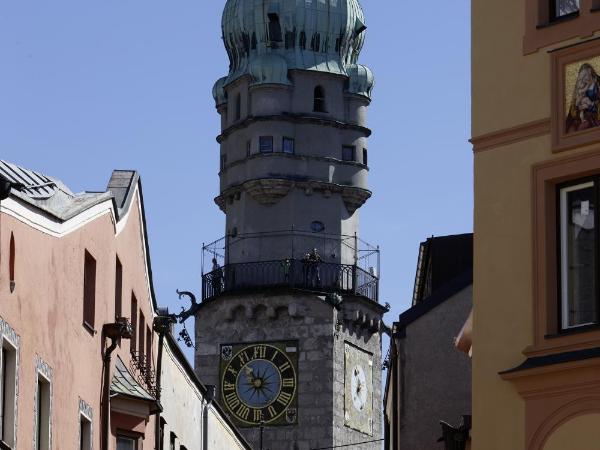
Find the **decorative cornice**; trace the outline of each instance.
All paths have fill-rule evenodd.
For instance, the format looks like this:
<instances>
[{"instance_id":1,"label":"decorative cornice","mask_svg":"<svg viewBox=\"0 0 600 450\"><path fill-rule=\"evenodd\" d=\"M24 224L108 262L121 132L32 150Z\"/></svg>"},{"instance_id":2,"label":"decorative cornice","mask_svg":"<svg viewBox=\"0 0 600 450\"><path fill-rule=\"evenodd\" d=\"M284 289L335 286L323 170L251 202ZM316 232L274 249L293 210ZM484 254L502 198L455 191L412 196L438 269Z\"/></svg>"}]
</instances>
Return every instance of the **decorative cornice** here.
<instances>
[{"instance_id":1,"label":"decorative cornice","mask_svg":"<svg viewBox=\"0 0 600 450\"><path fill-rule=\"evenodd\" d=\"M304 161L312 160L352 167L356 167L356 168L369 171L370 170L369 166L363 164L355 161L346 161L336 158L328 156L320 156L294 153L294 154L279 152L272 152L270 153L256 153L246 157L232 161L224 166L224 167L219 173L219 175L226 173L229 169L243 164L250 160L261 158L280 158Z\"/></svg>"},{"instance_id":2,"label":"decorative cornice","mask_svg":"<svg viewBox=\"0 0 600 450\"><path fill-rule=\"evenodd\" d=\"M303 190L306 195L311 195L315 192L321 192L325 197L329 197L333 194L340 194L350 215L353 215L355 211L363 205L372 195L371 191L361 188L314 180L304 181L297 181L288 179L274 178L268 179L262 179L250 180L240 185L233 186L222 191L221 195L215 198L215 202L223 212L226 212L226 204L232 204L234 200L239 200L242 192L246 192L257 202L264 205L273 205L283 198L288 195L292 188Z\"/></svg>"},{"instance_id":3,"label":"decorative cornice","mask_svg":"<svg viewBox=\"0 0 600 450\"><path fill-rule=\"evenodd\" d=\"M474 137L470 141L473 145L473 149L474 153L485 151L515 143L543 135L550 134L551 127L550 124L550 118L540 120L531 122L517 126Z\"/></svg>"},{"instance_id":4,"label":"decorative cornice","mask_svg":"<svg viewBox=\"0 0 600 450\"><path fill-rule=\"evenodd\" d=\"M359 125L328 118L323 116L289 113L282 113L282 114L258 116L249 116L244 120L237 123L223 130L221 135L217 136L217 142L221 143L226 139L234 132L246 128L252 124L259 122L276 121L281 121L299 124L314 124L332 127L340 129L354 130L363 133L367 138L373 133L370 129Z\"/></svg>"}]
</instances>

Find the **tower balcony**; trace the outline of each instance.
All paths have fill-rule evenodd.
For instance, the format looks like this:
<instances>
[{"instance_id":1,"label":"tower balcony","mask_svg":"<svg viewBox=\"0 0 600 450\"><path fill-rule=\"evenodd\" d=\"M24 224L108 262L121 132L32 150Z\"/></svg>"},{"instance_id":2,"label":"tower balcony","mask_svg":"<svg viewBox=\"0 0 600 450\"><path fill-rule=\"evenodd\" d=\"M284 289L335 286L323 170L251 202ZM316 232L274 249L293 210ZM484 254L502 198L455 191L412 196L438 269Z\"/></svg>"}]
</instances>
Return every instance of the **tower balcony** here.
<instances>
[{"instance_id":1,"label":"tower balcony","mask_svg":"<svg viewBox=\"0 0 600 450\"><path fill-rule=\"evenodd\" d=\"M321 245L315 244L315 233L292 231L289 232L257 233L233 237L228 236L203 247L202 300L209 300L224 294L231 294L270 289L292 289L323 293L332 293L361 296L375 302L379 299L379 275L380 253L379 248L368 244L354 236L318 236ZM238 246L245 244L254 245L258 242L262 243L270 242L279 247L279 254L287 254L287 257L262 259L255 254L253 259L239 258ZM309 252L298 251L297 243L302 242L306 243L308 238L311 245ZM340 249L341 257L334 254L327 255L324 251L332 248ZM274 255L270 250L267 255ZM205 263L208 269L204 270Z\"/></svg>"}]
</instances>

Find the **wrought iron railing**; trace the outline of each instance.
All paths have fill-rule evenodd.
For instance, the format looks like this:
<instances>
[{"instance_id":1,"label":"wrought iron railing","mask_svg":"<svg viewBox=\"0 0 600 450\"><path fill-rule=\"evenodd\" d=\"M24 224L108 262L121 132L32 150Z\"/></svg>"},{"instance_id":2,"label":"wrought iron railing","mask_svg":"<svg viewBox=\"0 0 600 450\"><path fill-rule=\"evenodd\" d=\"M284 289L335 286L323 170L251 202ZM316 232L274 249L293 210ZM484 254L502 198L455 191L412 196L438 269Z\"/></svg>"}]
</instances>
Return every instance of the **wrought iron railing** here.
<instances>
[{"instance_id":1,"label":"wrought iron railing","mask_svg":"<svg viewBox=\"0 0 600 450\"><path fill-rule=\"evenodd\" d=\"M133 351L131 354L131 368L138 382L147 389L150 394L158 399L159 389L157 385L155 372L152 368L152 361L148 359L146 355L137 351Z\"/></svg>"},{"instance_id":2,"label":"wrought iron railing","mask_svg":"<svg viewBox=\"0 0 600 450\"><path fill-rule=\"evenodd\" d=\"M349 265L293 259L284 260L228 264L204 275L202 285L202 299L206 300L222 294L251 289L278 287L285 287L329 292L350 293L366 297L374 301L378 301L378 285L379 281L377 277L354 265Z\"/></svg>"}]
</instances>

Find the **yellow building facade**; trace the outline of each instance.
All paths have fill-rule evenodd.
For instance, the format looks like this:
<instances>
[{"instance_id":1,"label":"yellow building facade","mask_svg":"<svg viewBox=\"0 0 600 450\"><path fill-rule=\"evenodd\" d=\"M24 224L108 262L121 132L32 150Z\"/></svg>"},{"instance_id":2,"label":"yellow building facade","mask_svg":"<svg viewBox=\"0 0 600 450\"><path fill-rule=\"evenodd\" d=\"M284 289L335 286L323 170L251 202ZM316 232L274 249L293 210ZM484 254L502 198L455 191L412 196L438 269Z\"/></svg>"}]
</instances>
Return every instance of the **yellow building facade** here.
<instances>
[{"instance_id":1,"label":"yellow building facade","mask_svg":"<svg viewBox=\"0 0 600 450\"><path fill-rule=\"evenodd\" d=\"M600 218L600 40L596 40L600 26L600 0L472 0L472 137L475 173L474 250L473 409L472 450L600 450Z\"/></svg>"}]
</instances>

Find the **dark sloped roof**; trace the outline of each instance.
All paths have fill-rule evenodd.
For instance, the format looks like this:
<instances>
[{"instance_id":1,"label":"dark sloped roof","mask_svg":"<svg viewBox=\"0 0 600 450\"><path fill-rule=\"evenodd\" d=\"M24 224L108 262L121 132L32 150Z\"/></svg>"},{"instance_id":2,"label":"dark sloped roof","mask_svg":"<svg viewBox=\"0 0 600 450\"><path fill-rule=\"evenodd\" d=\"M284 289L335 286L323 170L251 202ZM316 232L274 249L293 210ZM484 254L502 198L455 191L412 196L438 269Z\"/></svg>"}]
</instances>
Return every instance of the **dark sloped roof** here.
<instances>
[{"instance_id":1,"label":"dark sloped roof","mask_svg":"<svg viewBox=\"0 0 600 450\"><path fill-rule=\"evenodd\" d=\"M420 244L416 276L412 303L415 305L433 294L443 286L467 270L472 270L473 264L473 233L438 237L433 237Z\"/></svg>"},{"instance_id":2,"label":"dark sloped roof","mask_svg":"<svg viewBox=\"0 0 600 450\"><path fill-rule=\"evenodd\" d=\"M23 168L8 162L0 160L0 174L14 184L18 184L23 186L21 191L30 197L36 199L47 199L54 195L59 188L59 182L39 172Z\"/></svg>"}]
</instances>

